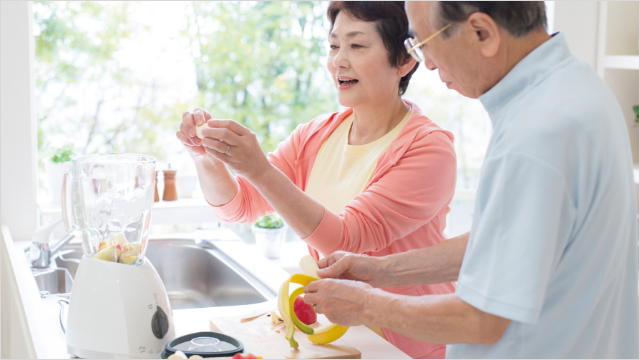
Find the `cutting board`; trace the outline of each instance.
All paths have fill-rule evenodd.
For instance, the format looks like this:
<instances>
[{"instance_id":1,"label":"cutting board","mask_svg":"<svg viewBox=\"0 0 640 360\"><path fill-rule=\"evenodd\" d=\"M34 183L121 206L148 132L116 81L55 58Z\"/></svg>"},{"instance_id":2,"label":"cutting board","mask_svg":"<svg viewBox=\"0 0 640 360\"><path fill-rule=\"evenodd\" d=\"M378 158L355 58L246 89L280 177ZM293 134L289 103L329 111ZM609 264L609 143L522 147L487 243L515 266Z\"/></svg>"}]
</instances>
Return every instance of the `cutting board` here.
<instances>
[{"instance_id":1,"label":"cutting board","mask_svg":"<svg viewBox=\"0 0 640 360\"><path fill-rule=\"evenodd\" d=\"M342 358L347 359L361 359L361 353L342 339L326 345L317 345L310 342L305 334L296 329L295 338L299 345L297 350L290 347L285 337L285 324L273 325L271 321L271 317L266 314L249 321L241 322L239 317L232 317L214 318L210 320L211 331L227 334L240 340L244 345L245 351L264 358L264 359L291 358L326 359ZM312 327L318 327L322 324L316 324Z\"/></svg>"}]
</instances>

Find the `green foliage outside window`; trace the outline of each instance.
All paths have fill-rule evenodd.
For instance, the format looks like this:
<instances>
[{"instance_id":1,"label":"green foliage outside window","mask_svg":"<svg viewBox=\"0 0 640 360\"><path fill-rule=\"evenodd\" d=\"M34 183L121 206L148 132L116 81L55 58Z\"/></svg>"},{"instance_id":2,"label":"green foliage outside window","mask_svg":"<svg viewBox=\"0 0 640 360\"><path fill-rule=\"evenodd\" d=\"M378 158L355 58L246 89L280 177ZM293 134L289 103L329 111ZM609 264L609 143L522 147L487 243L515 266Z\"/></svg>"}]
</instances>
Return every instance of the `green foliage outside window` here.
<instances>
[{"instance_id":1,"label":"green foliage outside window","mask_svg":"<svg viewBox=\"0 0 640 360\"><path fill-rule=\"evenodd\" d=\"M148 79L135 72L119 58L126 44L143 43L143 39L156 36L145 22L144 10L149 4L134 2L34 2L38 143L41 162L50 154L49 148L72 141L78 154L110 152L130 152L151 154L161 161L182 149L175 137L183 112L200 106L208 109L214 118L233 119L248 127L257 134L264 152L272 151L298 124L307 122L318 115L335 111L338 106L333 85L322 61L326 48L327 30L324 23L326 5L319 2L184 2L183 30L175 36L188 45L191 52L184 55L196 71L196 93L188 98L167 100L167 93L173 90L170 85L161 85L159 79Z\"/></svg>"},{"instance_id":2,"label":"green foliage outside window","mask_svg":"<svg viewBox=\"0 0 640 360\"><path fill-rule=\"evenodd\" d=\"M202 97L200 103L216 117L233 119L248 127L257 134L264 150L271 151L301 123L305 123L318 115L335 111L337 107L334 87L328 79L327 70L320 61L326 50L327 29L323 25L325 5L314 2L265 2L249 3L209 2L193 2L188 10L190 27L186 33L191 41L196 68L198 89Z\"/></svg>"}]
</instances>

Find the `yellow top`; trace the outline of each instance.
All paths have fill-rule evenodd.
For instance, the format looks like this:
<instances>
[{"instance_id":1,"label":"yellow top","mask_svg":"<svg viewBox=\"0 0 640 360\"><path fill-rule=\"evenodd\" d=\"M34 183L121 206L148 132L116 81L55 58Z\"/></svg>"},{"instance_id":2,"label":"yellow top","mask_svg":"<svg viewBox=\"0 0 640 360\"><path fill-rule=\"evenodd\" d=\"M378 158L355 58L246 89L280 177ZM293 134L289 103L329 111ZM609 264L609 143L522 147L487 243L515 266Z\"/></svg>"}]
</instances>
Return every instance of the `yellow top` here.
<instances>
[{"instance_id":1,"label":"yellow top","mask_svg":"<svg viewBox=\"0 0 640 360\"><path fill-rule=\"evenodd\" d=\"M362 192L372 176L379 156L387 148L400 132L411 114L409 110L399 124L382 137L366 145L355 146L348 144L348 138L353 122L353 115L351 115L342 122L324 142L315 160L305 192L333 212L338 213L342 212L349 201Z\"/></svg>"},{"instance_id":2,"label":"yellow top","mask_svg":"<svg viewBox=\"0 0 640 360\"><path fill-rule=\"evenodd\" d=\"M372 176L380 154L392 143L400 132L412 112L408 111L400 123L382 137L368 144L356 146L348 144L348 138L353 122L353 115L351 115L342 122L324 142L315 160L305 192L333 212L338 213L342 212L349 201L362 192ZM384 338L381 327L367 326L372 330Z\"/></svg>"}]
</instances>

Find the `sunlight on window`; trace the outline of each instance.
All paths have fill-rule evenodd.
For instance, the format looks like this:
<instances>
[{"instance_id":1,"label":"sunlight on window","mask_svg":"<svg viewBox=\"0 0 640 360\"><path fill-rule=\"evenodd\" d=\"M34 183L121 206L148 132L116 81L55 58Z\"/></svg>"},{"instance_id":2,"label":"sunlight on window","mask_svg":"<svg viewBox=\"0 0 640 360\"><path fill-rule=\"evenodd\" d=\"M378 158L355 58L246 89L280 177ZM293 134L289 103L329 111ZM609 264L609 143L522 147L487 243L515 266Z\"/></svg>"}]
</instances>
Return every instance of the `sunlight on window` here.
<instances>
[{"instance_id":1,"label":"sunlight on window","mask_svg":"<svg viewBox=\"0 0 640 360\"><path fill-rule=\"evenodd\" d=\"M37 110L40 177L39 196L44 200L51 194L44 169L60 148L72 149L75 155L108 152L132 152L149 154L158 158L160 169L170 162L174 168L189 169L190 159L175 136L183 112L198 107L207 108L215 118L231 118L252 129L258 136L264 151L272 151L299 123L306 123L318 115L339 110L335 90L326 68L328 20L325 15L327 3L317 2L35 2L33 7L36 44ZM468 230L480 169L491 132L491 124L479 101L464 98L441 83L437 71L431 72L421 66L412 79L406 97L418 104L429 118L454 134L458 165L457 196L452 203L448 231L454 233Z\"/></svg>"}]
</instances>

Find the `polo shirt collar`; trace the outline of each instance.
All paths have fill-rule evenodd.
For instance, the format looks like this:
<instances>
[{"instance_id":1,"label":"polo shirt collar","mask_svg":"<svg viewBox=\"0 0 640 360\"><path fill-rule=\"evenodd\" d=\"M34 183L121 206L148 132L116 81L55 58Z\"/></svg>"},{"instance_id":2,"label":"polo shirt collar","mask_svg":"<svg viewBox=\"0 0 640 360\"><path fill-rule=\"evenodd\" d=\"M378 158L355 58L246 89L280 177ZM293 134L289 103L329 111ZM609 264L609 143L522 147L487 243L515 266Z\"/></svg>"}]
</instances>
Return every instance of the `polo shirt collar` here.
<instances>
[{"instance_id":1,"label":"polo shirt collar","mask_svg":"<svg viewBox=\"0 0 640 360\"><path fill-rule=\"evenodd\" d=\"M494 127L495 127L501 111L510 101L516 98L530 87L543 80L555 69L561 66L561 62L567 59L571 56L564 34L561 32L557 32L548 40L535 49L525 57L502 79L492 88L479 98L491 118Z\"/></svg>"}]
</instances>

